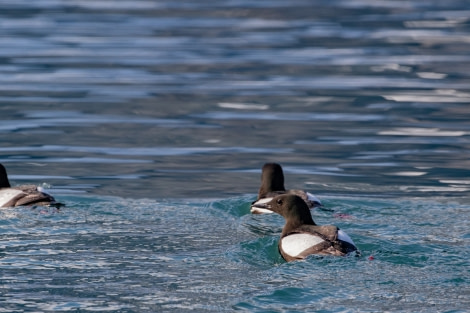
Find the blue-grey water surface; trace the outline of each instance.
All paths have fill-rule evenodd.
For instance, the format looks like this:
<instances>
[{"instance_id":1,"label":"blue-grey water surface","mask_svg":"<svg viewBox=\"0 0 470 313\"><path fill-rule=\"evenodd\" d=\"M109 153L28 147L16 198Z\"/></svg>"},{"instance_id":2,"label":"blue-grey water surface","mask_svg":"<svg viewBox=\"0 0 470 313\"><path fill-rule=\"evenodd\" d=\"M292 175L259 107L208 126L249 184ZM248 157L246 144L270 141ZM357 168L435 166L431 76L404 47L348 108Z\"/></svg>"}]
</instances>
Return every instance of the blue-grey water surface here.
<instances>
[{"instance_id":1,"label":"blue-grey water surface","mask_svg":"<svg viewBox=\"0 0 470 313\"><path fill-rule=\"evenodd\" d=\"M470 305L470 5L464 0L429 1L341 0L250 1L52 0L0 0L0 162L6 167L13 185L33 183L48 189L65 208L8 208L0 210L0 312L230 312L468 312ZM325 205L311 213L318 224L337 224L354 239L362 255L337 258L311 256L305 261L285 263L276 248L283 221L278 215L250 216L248 204L256 198L262 164L269 161L283 164L287 188L303 188L316 194Z\"/></svg>"}]
</instances>

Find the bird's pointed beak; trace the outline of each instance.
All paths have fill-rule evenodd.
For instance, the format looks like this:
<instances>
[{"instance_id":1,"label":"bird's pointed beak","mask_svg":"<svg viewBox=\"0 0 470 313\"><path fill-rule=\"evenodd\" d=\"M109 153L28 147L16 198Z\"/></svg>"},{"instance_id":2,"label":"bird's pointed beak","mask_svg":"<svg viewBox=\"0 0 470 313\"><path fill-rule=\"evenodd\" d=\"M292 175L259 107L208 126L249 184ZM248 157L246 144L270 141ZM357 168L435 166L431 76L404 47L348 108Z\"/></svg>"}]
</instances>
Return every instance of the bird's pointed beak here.
<instances>
[{"instance_id":1,"label":"bird's pointed beak","mask_svg":"<svg viewBox=\"0 0 470 313\"><path fill-rule=\"evenodd\" d=\"M254 207L258 208L271 210L272 208L271 204L268 202L264 203L256 203L252 204L252 207Z\"/></svg>"},{"instance_id":2,"label":"bird's pointed beak","mask_svg":"<svg viewBox=\"0 0 470 313\"><path fill-rule=\"evenodd\" d=\"M251 204L251 207L250 212L253 214L262 214L275 213L272 211L272 207L269 203L269 199L268 201L264 200L259 200Z\"/></svg>"}]
</instances>

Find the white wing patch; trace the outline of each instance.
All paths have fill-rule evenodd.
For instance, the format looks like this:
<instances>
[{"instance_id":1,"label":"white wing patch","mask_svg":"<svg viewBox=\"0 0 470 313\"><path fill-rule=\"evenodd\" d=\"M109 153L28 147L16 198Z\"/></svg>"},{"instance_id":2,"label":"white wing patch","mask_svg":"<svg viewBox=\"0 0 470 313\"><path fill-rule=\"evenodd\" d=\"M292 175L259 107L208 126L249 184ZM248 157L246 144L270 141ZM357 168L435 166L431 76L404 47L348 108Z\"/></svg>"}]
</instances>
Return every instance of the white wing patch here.
<instances>
[{"instance_id":1,"label":"white wing patch","mask_svg":"<svg viewBox=\"0 0 470 313\"><path fill-rule=\"evenodd\" d=\"M282 238L281 242L282 250L289 255L294 257L298 255L307 249L316 245L324 241L322 238L309 234L292 234Z\"/></svg>"},{"instance_id":2,"label":"white wing patch","mask_svg":"<svg viewBox=\"0 0 470 313\"><path fill-rule=\"evenodd\" d=\"M264 214L275 213L272 211L267 209L251 206L250 212L254 214ZM269 198L264 198L260 199L253 204L253 205L258 204L263 204L268 202L272 200L273 198L271 197Z\"/></svg>"},{"instance_id":3,"label":"white wing patch","mask_svg":"<svg viewBox=\"0 0 470 313\"><path fill-rule=\"evenodd\" d=\"M20 191L22 190L13 189L7 188L9 189L0 189L0 207L1 207L10 201L15 197L24 192Z\"/></svg>"},{"instance_id":4,"label":"white wing patch","mask_svg":"<svg viewBox=\"0 0 470 313\"><path fill-rule=\"evenodd\" d=\"M305 194L307 194L307 198L308 200L318 202L320 205L321 203L321 201L314 195L308 192Z\"/></svg>"},{"instance_id":5,"label":"white wing patch","mask_svg":"<svg viewBox=\"0 0 470 313\"><path fill-rule=\"evenodd\" d=\"M354 242L352 240L345 232L340 229L338 231L338 238L339 240L347 242L355 246Z\"/></svg>"}]
</instances>

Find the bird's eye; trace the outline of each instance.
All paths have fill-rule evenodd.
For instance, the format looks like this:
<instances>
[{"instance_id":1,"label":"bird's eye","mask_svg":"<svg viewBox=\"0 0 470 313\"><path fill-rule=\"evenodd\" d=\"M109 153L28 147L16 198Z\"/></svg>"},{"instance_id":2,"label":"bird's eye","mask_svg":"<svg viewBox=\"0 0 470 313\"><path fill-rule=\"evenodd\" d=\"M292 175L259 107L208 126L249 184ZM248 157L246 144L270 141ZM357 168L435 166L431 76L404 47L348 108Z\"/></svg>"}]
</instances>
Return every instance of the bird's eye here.
<instances>
[{"instance_id":1,"label":"bird's eye","mask_svg":"<svg viewBox=\"0 0 470 313\"><path fill-rule=\"evenodd\" d=\"M282 199L278 199L277 202L277 204L282 205L283 201Z\"/></svg>"}]
</instances>

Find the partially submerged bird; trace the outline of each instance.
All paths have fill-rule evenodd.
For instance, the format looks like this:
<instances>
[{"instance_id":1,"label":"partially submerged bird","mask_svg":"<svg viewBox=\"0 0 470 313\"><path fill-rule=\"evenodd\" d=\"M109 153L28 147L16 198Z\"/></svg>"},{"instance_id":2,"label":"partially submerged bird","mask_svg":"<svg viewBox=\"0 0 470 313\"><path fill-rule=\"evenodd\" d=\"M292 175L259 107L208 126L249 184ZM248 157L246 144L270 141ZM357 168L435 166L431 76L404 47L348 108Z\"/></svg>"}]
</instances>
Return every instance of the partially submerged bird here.
<instances>
[{"instance_id":1,"label":"partially submerged bird","mask_svg":"<svg viewBox=\"0 0 470 313\"><path fill-rule=\"evenodd\" d=\"M276 196L283 194L291 194L296 195L303 199L309 208L317 207L322 205L320 200L312 194L301 190L286 190L284 186L284 176L282 168L278 163L265 163L262 169L261 184L257 199L252 203L250 211L254 214L259 214L272 213L271 210L264 209L255 205L262 203L266 203L272 200Z\"/></svg>"},{"instance_id":2,"label":"partially submerged bird","mask_svg":"<svg viewBox=\"0 0 470 313\"><path fill-rule=\"evenodd\" d=\"M358 250L350 237L336 226L332 225L318 226L313 220L309 209L304 200L295 195L286 194L277 196L267 203L262 203L256 204L257 207L273 211L283 216L286 222L283 228L278 246L282 257L287 261L291 261L303 259L312 254L343 256L349 253Z\"/></svg>"},{"instance_id":3,"label":"partially submerged bird","mask_svg":"<svg viewBox=\"0 0 470 313\"><path fill-rule=\"evenodd\" d=\"M60 206L51 195L45 193L43 189L34 185L23 185L11 187L5 168L1 163L0 166L0 208L3 207L28 206L35 205L47 205Z\"/></svg>"}]
</instances>

